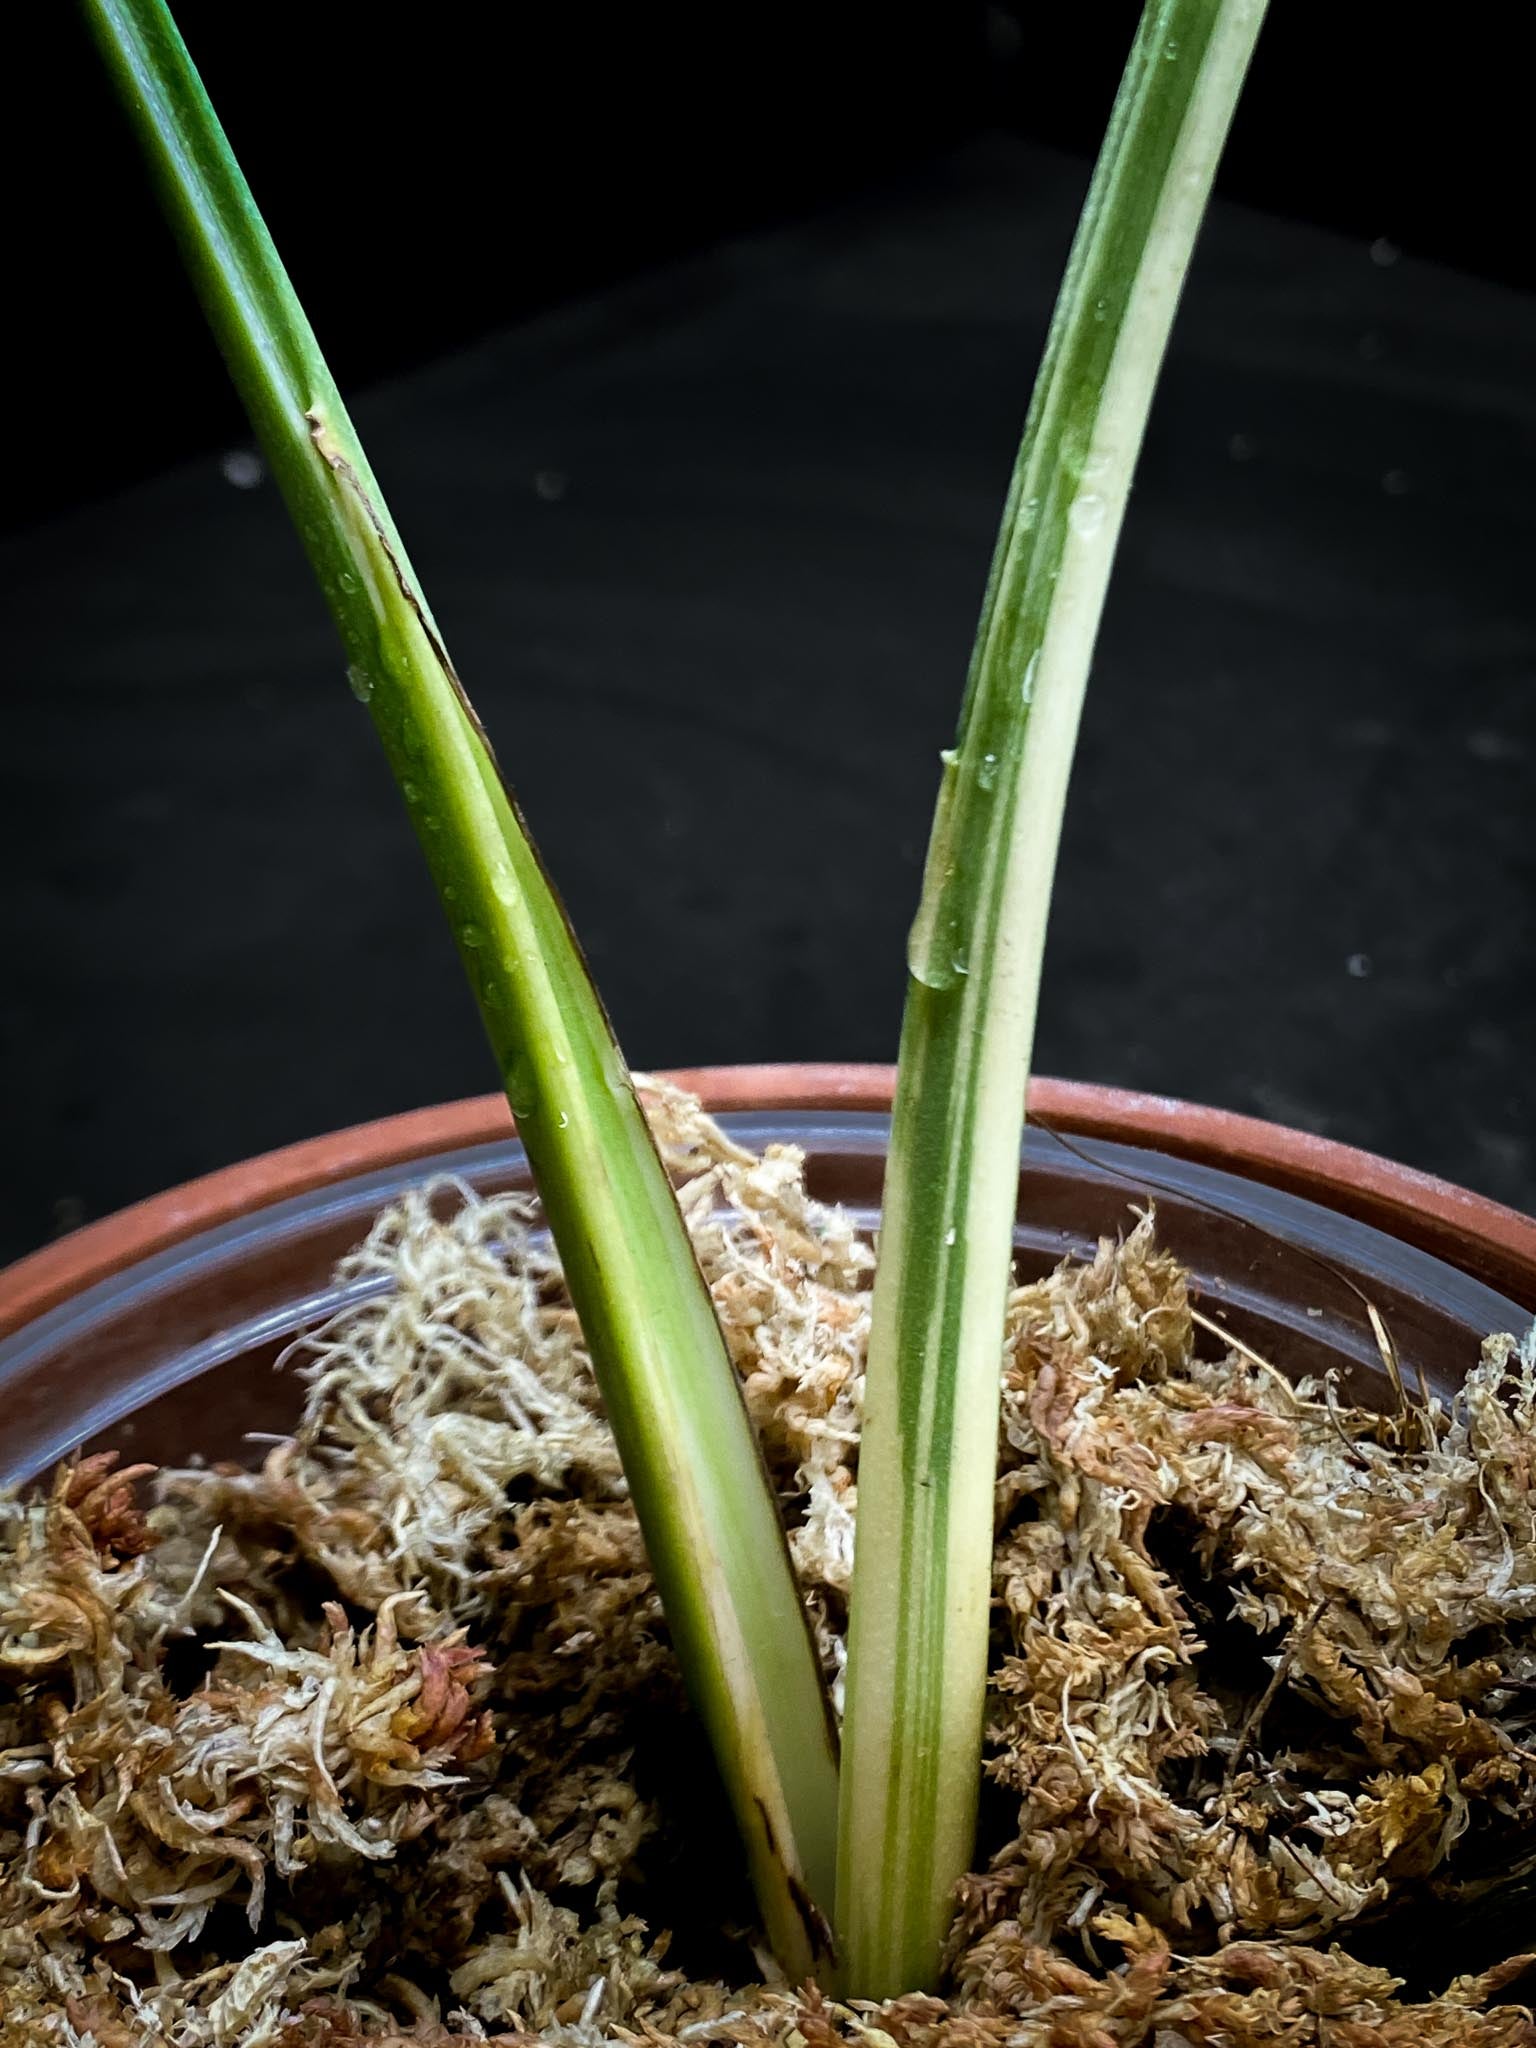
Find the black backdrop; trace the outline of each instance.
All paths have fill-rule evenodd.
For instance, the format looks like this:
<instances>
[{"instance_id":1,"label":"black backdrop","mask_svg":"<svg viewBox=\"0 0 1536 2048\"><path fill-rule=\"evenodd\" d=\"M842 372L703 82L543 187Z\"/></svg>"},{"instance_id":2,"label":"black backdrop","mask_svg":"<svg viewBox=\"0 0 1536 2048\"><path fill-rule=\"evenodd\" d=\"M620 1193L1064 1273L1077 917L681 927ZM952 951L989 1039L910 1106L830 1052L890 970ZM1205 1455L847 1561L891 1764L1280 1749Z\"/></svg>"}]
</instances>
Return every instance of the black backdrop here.
<instances>
[{"instance_id":1,"label":"black backdrop","mask_svg":"<svg viewBox=\"0 0 1536 2048\"><path fill-rule=\"evenodd\" d=\"M805 217L839 197L872 188L990 126L1091 156L1139 9L1127 0L1080 6L929 0L893 8L794 0L770 8L446 5L398 18L353 0L184 0L178 17L302 294L345 386L392 374L491 328L746 228ZM9 278L22 308L11 329L15 388L49 405L46 434L15 420L5 487L7 517L24 522L196 449L239 438L240 418L202 332L74 5L59 0L8 26L15 93L4 138ZM1523 67L1487 33L1430 32L1428 10L1275 0L1220 189L1260 207L1521 285L1535 280Z\"/></svg>"},{"instance_id":2,"label":"black backdrop","mask_svg":"<svg viewBox=\"0 0 1536 2048\"><path fill-rule=\"evenodd\" d=\"M464 669L498 736L636 1060L891 1056L923 827L1034 355L1134 8L779 6L772 10L440 7L385 30L378 8L183 0L181 19L338 371ZM1276 0L1176 341L1121 555L1064 850L1039 1055L1054 1070L1198 1096L1337 1133L1531 1206L1536 1200L1529 766L1536 749L1530 580L1536 326L1517 64L1484 38L1419 35L1405 11ZM490 1085L488 1065L417 859L270 488L240 489L242 427L70 6L12 24L7 190L6 621L0 776L0 1251L229 1159L330 1126Z\"/></svg>"}]
</instances>

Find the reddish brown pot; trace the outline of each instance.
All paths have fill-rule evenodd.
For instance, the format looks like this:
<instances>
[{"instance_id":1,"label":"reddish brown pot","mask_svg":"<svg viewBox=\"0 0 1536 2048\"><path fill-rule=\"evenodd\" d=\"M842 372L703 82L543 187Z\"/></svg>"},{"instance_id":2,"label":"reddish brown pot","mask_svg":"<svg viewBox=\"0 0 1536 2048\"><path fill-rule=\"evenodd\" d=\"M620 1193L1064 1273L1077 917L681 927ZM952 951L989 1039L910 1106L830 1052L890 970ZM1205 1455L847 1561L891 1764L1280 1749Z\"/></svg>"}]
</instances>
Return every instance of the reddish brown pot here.
<instances>
[{"instance_id":1,"label":"reddish brown pot","mask_svg":"<svg viewBox=\"0 0 1536 2048\"><path fill-rule=\"evenodd\" d=\"M232 1453L245 1429L285 1427L295 1400L291 1382L254 1369L334 1301L322 1291L334 1259L354 1242L413 1162L447 1163L482 1186L520 1184L505 1101L489 1095L382 1120L286 1148L208 1176L80 1230L0 1274L0 1478L36 1468L71 1442L105 1427L160 1457ZM1403 1349L1446 1389L1461 1377L1479 1335L1536 1308L1536 1222L1460 1189L1331 1142L1228 1113L1076 1083L1040 1080L1030 1090L1031 1120L1072 1141L1070 1148L1036 1140L1021 1180L1020 1261L1037 1266L1123 1221L1128 1199L1151 1195L1164 1233L1231 1328L1297 1371L1332 1362L1369 1379L1374 1348L1360 1313L1360 1287L1384 1310ZM821 1065L697 1069L676 1075L714 1110L756 1113L756 1142L781 1134L805 1146L815 1190L873 1217L881 1172L891 1068Z\"/></svg>"},{"instance_id":2,"label":"reddish brown pot","mask_svg":"<svg viewBox=\"0 0 1536 2048\"><path fill-rule=\"evenodd\" d=\"M1086 1083L1039 1078L1030 1085L1030 1120L1067 1136L1143 1145L1173 1157L1215 1165L1368 1223L1487 1282L1529 1310L1536 1311L1536 1220L1447 1182L1323 1138L1223 1110ZM349 1176L507 1137L513 1124L503 1096L488 1094L377 1120L288 1146L209 1174L78 1230L0 1273L0 1338L95 1282L214 1225ZM715 1111L775 1110L889 1111L895 1068L870 1064L801 1063L677 1069L671 1076Z\"/></svg>"}]
</instances>

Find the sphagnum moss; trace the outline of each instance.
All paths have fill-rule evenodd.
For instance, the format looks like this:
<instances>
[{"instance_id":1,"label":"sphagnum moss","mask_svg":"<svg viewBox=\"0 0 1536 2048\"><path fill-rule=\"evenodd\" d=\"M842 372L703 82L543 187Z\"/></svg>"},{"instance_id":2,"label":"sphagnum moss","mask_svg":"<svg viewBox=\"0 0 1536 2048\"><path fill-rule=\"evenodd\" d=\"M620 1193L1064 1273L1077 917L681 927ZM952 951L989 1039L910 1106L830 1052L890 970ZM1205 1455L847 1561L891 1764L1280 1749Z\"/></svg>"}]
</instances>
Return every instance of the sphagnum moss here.
<instances>
[{"instance_id":1,"label":"sphagnum moss","mask_svg":"<svg viewBox=\"0 0 1536 2048\"><path fill-rule=\"evenodd\" d=\"M780 1520L720 1329L603 1007L486 734L466 694L333 378L165 0L84 0L85 13L226 361L339 630L353 692L367 706L435 881L519 1129L612 1430L680 1668L734 1813L740 1851L779 1967L872 1999L936 1988L952 1930L955 1890L973 1858L988 1676L997 1353L1009 1273L1017 1161L1055 856L1081 704L1122 517L1183 280L1266 0L1146 0L1062 281L1007 498L954 743L946 755L912 939L881 1217L887 1251L874 1294L862 1442L863 1532L839 1659L840 1745ZM480 1453L439 1417L477 1470Z\"/></svg>"},{"instance_id":2,"label":"sphagnum moss","mask_svg":"<svg viewBox=\"0 0 1536 2048\"><path fill-rule=\"evenodd\" d=\"M772 1980L753 1948L749 1897L723 1879L717 1838L688 1825L699 1792L681 1688L621 1472L559 1272L526 1204L420 1190L382 1216L348 1267L388 1275L393 1289L306 1342L303 1422L256 1470L189 1471L148 1476L90 1460L0 1510L0 2043L5 2048L340 2048L340 2044L727 2042L746 2048L1175 2048L1512 2046L1536 2040L1524 2007L1497 2002L1518 1964L1453 1982L1454 1956L1424 1970L1440 1995L1414 1999L1369 1956L1397 1901L1463 1897L1536 1861L1536 1526L1530 1470L1536 1351L1494 1338L1453 1409L1411 1429L1211 1349L1150 1223L1011 1296L1003 1349L984 1862L963 1884L945 1994L853 2010ZM838 1694L852 1548L871 1253L846 1216L808 1200L793 1149L746 1154L675 1092L646 1094L772 1472L824 1671Z\"/></svg>"}]
</instances>

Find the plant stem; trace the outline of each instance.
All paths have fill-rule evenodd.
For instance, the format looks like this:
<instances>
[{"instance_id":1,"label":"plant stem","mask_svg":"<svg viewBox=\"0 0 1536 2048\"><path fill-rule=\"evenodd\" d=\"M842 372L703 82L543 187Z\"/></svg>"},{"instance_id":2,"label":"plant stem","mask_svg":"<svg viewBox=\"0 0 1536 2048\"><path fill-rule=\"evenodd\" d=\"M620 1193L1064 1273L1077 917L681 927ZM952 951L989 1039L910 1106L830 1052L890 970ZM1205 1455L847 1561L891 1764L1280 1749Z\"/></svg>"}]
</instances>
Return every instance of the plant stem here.
<instances>
[{"instance_id":1,"label":"plant stem","mask_svg":"<svg viewBox=\"0 0 1536 2048\"><path fill-rule=\"evenodd\" d=\"M614 1428L675 1645L737 1811L769 1936L787 1973L802 1978L818 1967L832 1894L837 1764L824 1693L773 1494L724 1341L669 1182L581 955L457 676L324 360L163 0L85 0L97 41L146 151L206 310L342 634L354 690L367 703L425 851L504 1080ZM315 118L344 118L331 95L315 91ZM401 268L420 261L402 234Z\"/></svg>"},{"instance_id":2,"label":"plant stem","mask_svg":"<svg viewBox=\"0 0 1536 2048\"><path fill-rule=\"evenodd\" d=\"M1263 0L1153 0L1146 6L1077 233L1024 432L987 590L954 753L947 755L914 930L875 1291L861 1452L841 1798L837 1929L846 1992L874 1999L935 1986L954 1910L954 1888L973 1858L985 1697L1001 1347L1018 1189L1019 1147L1052 876L1078 719L1117 537L1178 295L1264 9Z\"/></svg>"}]
</instances>

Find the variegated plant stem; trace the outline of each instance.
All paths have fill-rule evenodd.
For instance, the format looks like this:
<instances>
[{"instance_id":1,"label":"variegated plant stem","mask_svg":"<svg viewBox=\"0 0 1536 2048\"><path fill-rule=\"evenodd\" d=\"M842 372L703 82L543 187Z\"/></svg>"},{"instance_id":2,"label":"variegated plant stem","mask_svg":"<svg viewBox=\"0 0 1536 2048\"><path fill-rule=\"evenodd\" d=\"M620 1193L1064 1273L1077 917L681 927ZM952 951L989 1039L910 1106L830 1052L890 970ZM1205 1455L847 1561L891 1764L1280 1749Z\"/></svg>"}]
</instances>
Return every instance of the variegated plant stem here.
<instances>
[{"instance_id":1,"label":"variegated plant stem","mask_svg":"<svg viewBox=\"0 0 1536 2048\"><path fill-rule=\"evenodd\" d=\"M1214 172L1263 13L1263 0L1149 0L1123 80L1057 304L1005 512L954 751L947 756L914 931L875 1292L862 1444L844 1734L837 1923L844 1990L870 1998L929 1988L937 1981L959 1881L973 1857L987 1656L1000 1362L1026 1083L1056 850L1078 720L1113 554L1160 364Z\"/></svg>"},{"instance_id":2,"label":"variegated plant stem","mask_svg":"<svg viewBox=\"0 0 1536 2048\"><path fill-rule=\"evenodd\" d=\"M729 1357L673 1194L587 970L442 640L321 353L163 0L85 0L100 48L146 150L205 307L343 636L354 692L366 701L424 848L497 1058L605 1397L677 1650L734 1802L770 1938L786 1971L798 1978L819 1967L832 1895L836 1807L835 1741L775 1502ZM334 118L333 94L303 76L303 51L295 50L295 95L320 120ZM372 201L360 190L316 199L344 237L348 208ZM419 272L422 251L402 238L401 270ZM149 392L145 404L174 407L175 391Z\"/></svg>"}]
</instances>

